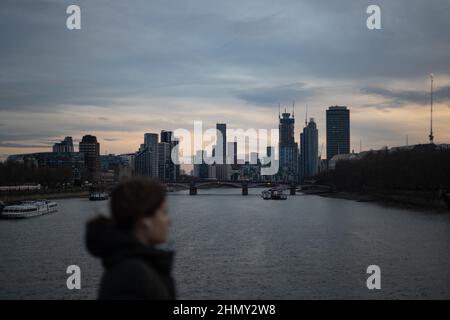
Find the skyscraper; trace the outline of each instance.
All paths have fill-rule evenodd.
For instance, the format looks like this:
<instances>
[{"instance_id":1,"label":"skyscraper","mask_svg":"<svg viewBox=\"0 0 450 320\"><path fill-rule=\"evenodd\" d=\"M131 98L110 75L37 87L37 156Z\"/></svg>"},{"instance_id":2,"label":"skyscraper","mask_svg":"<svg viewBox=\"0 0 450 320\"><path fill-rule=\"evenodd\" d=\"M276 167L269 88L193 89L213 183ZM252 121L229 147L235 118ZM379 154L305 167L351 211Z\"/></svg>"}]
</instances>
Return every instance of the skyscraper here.
<instances>
[{"instance_id":1,"label":"skyscraper","mask_svg":"<svg viewBox=\"0 0 450 320\"><path fill-rule=\"evenodd\" d=\"M285 111L279 118L279 144L280 148L283 147L288 147L292 146L295 142L294 135L295 123L295 119L293 115L291 118L291 114Z\"/></svg>"},{"instance_id":2,"label":"skyscraper","mask_svg":"<svg viewBox=\"0 0 450 320\"><path fill-rule=\"evenodd\" d=\"M294 116L289 113L285 111L279 118L279 169L278 173L281 180L286 181L293 181L297 180L298 164L298 145L295 141L294 136L294 130L295 120Z\"/></svg>"},{"instance_id":3,"label":"skyscraper","mask_svg":"<svg viewBox=\"0 0 450 320\"><path fill-rule=\"evenodd\" d=\"M326 130L327 152L327 162L334 156L338 154L346 154L350 153L350 113L349 109L345 106L331 106L326 112Z\"/></svg>"},{"instance_id":4,"label":"skyscraper","mask_svg":"<svg viewBox=\"0 0 450 320\"><path fill-rule=\"evenodd\" d=\"M170 175L172 180L177 182L180 176L180 170L179 157L178 152L174 152L173 156L172 154L172 150L179 145L179 141L178 138L173 138L172 136L171 147L171 170Z\"/></svg>"},{"instance_id":5,"label":"skyscraper","mask_svg":"<svg viewBox=\"0 0 450 320\"><path fill-rule=\"evenodd\" d=\"M92 178L96 179L98 174L100 170L100 145L95 136L89 135L84 135L79 145L79 152L84 154L85 166L88 170Z\"/></svg>"},{"instance_id":6,"label":"skyscraper","mask_svg":"<svg viewBox=\"0 0 450 320\"><path fill-rule=\"evenodd\" d=\"M203 161L206 156L206 151L202 150L198 150L196 153L196 155L197 159L201 159L201 163L194 164L194 177L204 179L208 178L209 173L209 169L207 164Z\"/></svg>"},{"instance_id":7,"label":"skyscraper","mask_svg":"<svg viewBox=\"0 0 450 320\"><path fill-rule=\"evenodd\" d=\"M216 130L221 133L221 138L218 134L217 140L216 155L218 158L218 164L216 164L216 178L220 180L227 180L228 178L226 162L227 139L226 130L226 124L222 123L216 123Z\"/></svg>"},{"instance_id":8,"label":"skyscraper","mask_svg":"<svg viewBox=\"0 0 450 320\"><path fill-rule=\"evenodd\" d=\"M317 125L312 117L309 122L300 135L301 151L301 161L300 170L301 180L313 177L318 173L318 134Z\"/></svg>"},{"instance_id":9,"label":"skyscraper","mask_svg":"<svg viewBox=\"0 0 450 320\"><path fill-rule=\"evenodd\" d=\"M172 142L173 136L173 132L171 131L162 130L161 133L161 142L170 143Z\"/></svg>"},{"instance_id":10,"label":"skyscraper","mask_svg":"<svg viewBox=\"0 0 450 320\"><path fill-rule=\"evenodd\" d=\"M218 136L217 143L217 147L216 151L218 156L222 157L222 164L226 163L225 162L226 156L226 147L227 141L226 128L226 124L222 123L217 123L216 126L216 130L220 132L222 136L220 140Z\"/></svg>"},{"instance_id":11,"label":"skyscraper","mask_svg":"<svg viewBox=\"0 0 450 320\"><path fill-rule=\"evenodd\" d=\"M158 134L152 133L144 133L144 141L136 155L135 160L135 171L137 175L145 176L154 178L158 177L159 172L158 163Z\"/></svg>"},{"instance_id":12,"label":"skyscraper","mask_svg":"<svg viewBox=\"0 0 450 320\"><path fill-rule=\"evenodd\" d=\"M171 144L167 142L160 142L157 146L158 168L158 178L160 182L168 182L172 180L171 175Z\"/></svg>"},{"instance_id":13,"label":"skyscraper","mask_svg":"<svg viewBox=\"0 0 450 320\"><path fill-rule=\"evenodd\" d=\"M145 133L144 136L144 143L145 147L150 148L156 147L156 146L158 142L158 134L154 133ZM154 150L149 150L152 151Z\"/></svg>"},{"instance_id":14,"label":"skyscraper","mask_svg":"<svg viewBox=\"0 0 450 320\"><path fill-rule=\"evenodd\" d=\"M174 147L178 145L179 141L175 139L172 131L161 130L161 141L158 145L158 149L159 173L160 181L177 181L179 174L179 165L175 164L172 160L172 151ZM161 161L165 162L163 170ZM175 161L178 162L178 157L176 157ZM166 144L166 146L161 146L161 144ZM160 154L164 151L164 155Z\"/></svg>"},{"instance_id":15,"label":"skyscraper","mask_svg":"<svg viewBox=\"0 0 450 320\"><path fill-rule=\"evenodd\" d=\"M236 165L237 165L237 141L233 141L235 142L228 142L227 153L228 151L227 158L227 164Z\"/></svg>"},{"instance_id":16,"label":"skyscraper","mask_svg":"<svg viewBox=\"0 0 450 320\"><path fill-rule=\"evenodd\" d=\"M150 169L150 176L155 178L158 177L159 170L158 169L158 134L154 133L145 133L144 136L144 144L149 154L149 158L148 158Z\"/></svg>"}]
</instances>

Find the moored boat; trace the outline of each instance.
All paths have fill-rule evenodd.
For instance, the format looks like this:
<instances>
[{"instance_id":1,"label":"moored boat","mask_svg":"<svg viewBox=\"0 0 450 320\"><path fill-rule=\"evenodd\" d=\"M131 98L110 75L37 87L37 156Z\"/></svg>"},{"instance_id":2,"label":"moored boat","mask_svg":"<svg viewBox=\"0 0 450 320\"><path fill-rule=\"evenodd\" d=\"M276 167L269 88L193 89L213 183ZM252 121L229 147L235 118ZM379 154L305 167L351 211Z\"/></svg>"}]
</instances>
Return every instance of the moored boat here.
<instances>
[{"instance_id":1,"label":"moored boat","mask_svg":"<svg viewBox=\"0 0 450 320\"><path fill-rule=\"evenodd\" d=\"M93 201L108 200L109 198L109 194L107 192L95 191L93 192L91 192L89 196L89 200Z\"/></svg>"},{"instance_id":2,"label":"moored boat","mask_svg":"<svg viewBox=\"0 0 450 320\"><path fill-rule=\"evenodd\" d=\"M261 197L265 200L286 200L288 195L284 194L283 190L279 189L271 189L267 190L264 190L261 195Z\"/></svg>"},{"instance_id":3,"label":"moored boat","mask_svg":"<svg viewBox=\"0 0 450 320\"><path fill-rule=\"evenodd\" d=\"M4 206L4 207L1 213L1 218L13 219L18 218L26 218L43 215L57 211L57 203L45 200L38 200L34 201L24 201L14 204Z\"/></svg>"}]
</instances>

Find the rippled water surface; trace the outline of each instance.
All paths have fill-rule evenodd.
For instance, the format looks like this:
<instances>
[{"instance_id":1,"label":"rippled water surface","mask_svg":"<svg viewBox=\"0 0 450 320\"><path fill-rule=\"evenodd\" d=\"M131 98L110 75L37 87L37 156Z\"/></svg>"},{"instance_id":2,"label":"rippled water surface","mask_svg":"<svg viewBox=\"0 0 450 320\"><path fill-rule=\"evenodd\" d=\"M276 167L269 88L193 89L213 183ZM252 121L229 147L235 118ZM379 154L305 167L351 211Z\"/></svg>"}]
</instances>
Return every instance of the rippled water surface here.
<instances>
[{"instance_id":1,"label":"rippled water surface","mask_svg":"<svg viewBox=\"0 0 450 320\"><path fill-rule=\"evenodd\" d=\"M199 190L199 196L190 196L183 192L169 195L169 204L172 223L170 246L176 251L174 274L176 278L179 299L236 299L375 298L450 298L450 214L387 207L376 204L301 195L290 197L285 201L264 201L257 194L262 190L250 189L250 196L242 197L239 189ZM59 211L54 214L22 220L0 220L0 298L17 299L25 298L36 299L95 299L102 270L100 263L88 254L83 243L85 221L107 208L107 202L91 202L86 199L58 200ZM72 264L80 265L82 272L82 290L69 291L66 287L66 267ZM373 264L381 266L381 290L369 291L366 287L366 267Z\"/></svg>"}]
</instances>

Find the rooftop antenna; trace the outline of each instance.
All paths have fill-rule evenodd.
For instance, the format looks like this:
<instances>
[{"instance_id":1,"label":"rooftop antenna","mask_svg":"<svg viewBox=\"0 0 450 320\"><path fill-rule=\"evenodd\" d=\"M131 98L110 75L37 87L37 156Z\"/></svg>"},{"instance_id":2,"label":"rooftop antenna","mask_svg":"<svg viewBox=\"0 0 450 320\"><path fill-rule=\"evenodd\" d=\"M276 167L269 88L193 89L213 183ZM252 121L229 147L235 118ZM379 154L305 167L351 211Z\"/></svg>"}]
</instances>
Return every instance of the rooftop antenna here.
<instances>
[{"instance_id":1,"label":"rooftop antenna","mask_svg":"<svg viewBox=\"0 0 450 320\"><path fill-rule=\"evenodd\" d=\"M294 119L295 109L295 100L293 100L292 107L292 116Z\"/></svg>"},{"instance_id":2,"label":"rooftop antenna","mask_svg":"<svg viewBox=\"0 0 450 320\"><path fill-rule=\"evenodd\" d=\"M434 139L433 132L433 85L434 75L432 72L430 75L431 86L430 87L430 131L429 138L430 144L433 144Z\"/></svg>"},{"instance_id":3,"label":"rooftop antenna","mask_svg":"<svg viewBox=\"0 0 450 320\"><path fill-rule=\"evenodd\" d=\"M279 120L281 117L280 106L280 102L278 105L279 116Z\"/></svg>"}]
</instances>

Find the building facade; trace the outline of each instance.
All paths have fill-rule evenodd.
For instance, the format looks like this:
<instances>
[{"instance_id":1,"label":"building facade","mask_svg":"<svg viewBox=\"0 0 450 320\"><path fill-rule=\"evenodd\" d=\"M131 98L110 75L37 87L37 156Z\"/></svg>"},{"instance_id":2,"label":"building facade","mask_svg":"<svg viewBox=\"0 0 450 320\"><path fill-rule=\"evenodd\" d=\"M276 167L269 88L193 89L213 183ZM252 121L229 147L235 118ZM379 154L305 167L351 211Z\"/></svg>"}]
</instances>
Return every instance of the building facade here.
<instances>
[{"instance_id":1,"label":"building facade","mask_svg":"<svg viewBox=\"0 0 450 320\"><path fill-rule=\"evenodd\" d=\"M171 176L171 163L172 165L171 156L171 143L169 142L162 142L158 143L157 155L158 159L158 180L161 182L168 182L173 180Z\"/></svg>"},{"instance_id":2,"label":"building facade","mask_svg":"<svg viewBox=\"0 0 450 320\"><path fill-rule=\"evenodd\" d=\"M85 162L85 166L87 170L88 170L90 174L90 178L95 180L97 178L100 171L100 144L95 136L89 135L84 135L79 145L79 152L84 154Z\"/></svg>"},{"instance_id":3,"label":"building facade","mask_svg":"<svg viewBox=\"0 0 450 320\"><path fill-rule=\"evenodd\" d=\"M327 159L328 161L336 155L343 154L350 154L350 113L349 109L345 106L331 106L326 112L326 133L327 155Z\"/></svg>"},{"instance_id":4,"label":"building facade","mask_svg":"<svg viewBox=\"0 0 450 320\"><path fill-rule=\"evenodd\" d=\"M201 160L201 163L194 163L194 168L193 173L194 177L202 179L206 179L209 178L209 166L204 161L205 156L206 158L206 151L202 150L197 150L196 155L197 160Z\"/></svg>"},{"instance_id":5,"label":"building facade","mask_svg":"<svg viewBox=\"0 0 450 320\"><path fill-rule=\"evenodd\" d=\"M226 123L216 123L216 129L218 133L216 144L215 155L217 157L218 161L215 166L216 172L215 172L217 180L228 180L228 168L226 164L227 152L227 144Z\"/></svg>"},{"instance_id":6,"label":"building facade","mask_svg":"<svg viewBox=\"0 0 450 320\"><path fill-rule=\"evenodd\" d=\"M73 141L72 137L68 136L64 138L64 140L58 143L55 143L53 146L53 152L57 153L66 152L74 152L74 148Z\"/></svg>"},{"instance_id":7,"label":"building facade","mask_svg":"<svg viewBox=\"0 0 450 320\"><path fill-rule=\"evenodd\" d=\"M319 167L318 146L318 132L317 125L312 117L309 122L300 135L300 142L301 146L300 157L300 181L313 177L318 174Z\"/></svg>"},{"instance_id":8,"label":"building facade","mask_svg":"<svg viewBox=\"0 0 450 320\"><path fill-rule=\"evenodd\" d=\"M144 142L140 147L134 158L134 174L157 179L161 182L171 182L179 180L180 170L180 165L172 161L172 150L178 145L179 141L174 139L173 132L163 130L161 133L161 141L158 143L158 134L152 133L148 133L144 134ZM174 158L177 158L176 153Z\"/></svg>"},{"instance_id":9,"label":"building facade","mask_svg":"<svg viewBox=\"0 0 450 320\"><path fill-rule=\"evenodd\" d=\"M294 137L295 121L294 116L289 113L285 112L279 116L279 167L278 176L280 180L285 182L298 180L298 145L295 141Z\"/></svg>"},{"instance_id":10,"label":"building facade","mask_svg":"<svg viewBox=\"0 0 450 320\"><path fill-rule=\"evenodd\" d=\"M12 155L8 157L7 161L23 163L28 166L33 166L37 168L50 169L68 169L72 174L72 182L79 181L87 176L88 173L85 167L85 157L84 153L76 152L42 152L38 153Z\"/></svg>"},{"instance_id":11,"label":"building facade","mask_svg":"<svg viewBox=\"0 0 450 320\"><path fill-rule=\"evenodd\" d=\"M144 133L144 142L141 146L135 157L135 173L140 176L143 176L151 178L157 178L159 173L158 162L158 134L152 133Z\"/></svg>"}]
</instances>

